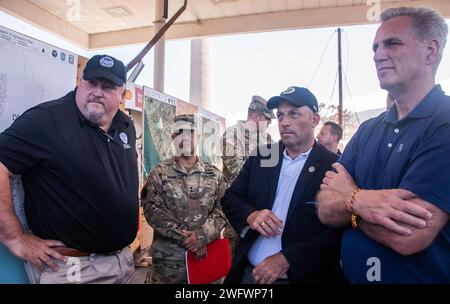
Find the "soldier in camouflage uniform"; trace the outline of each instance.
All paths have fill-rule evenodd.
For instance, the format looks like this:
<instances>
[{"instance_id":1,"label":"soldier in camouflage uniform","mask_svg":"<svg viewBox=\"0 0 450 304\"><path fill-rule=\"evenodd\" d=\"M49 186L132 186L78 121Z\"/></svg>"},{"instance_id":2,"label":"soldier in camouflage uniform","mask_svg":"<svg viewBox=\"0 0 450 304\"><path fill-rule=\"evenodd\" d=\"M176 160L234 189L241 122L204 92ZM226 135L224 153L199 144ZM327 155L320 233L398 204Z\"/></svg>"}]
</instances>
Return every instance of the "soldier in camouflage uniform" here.
<instances>
[{"instance_id":1,"label":"soldier in camouflage uniform","mask_svg":"<svg viewBox=\"0 0 450 304\"><path fill-rule=\"evenodd\" d=\"M266 144L272 142L271 136L266 132L268 126L275 117L272 111L268 109L266 105L267 101L259 96L253 96L248 109L247 121L240 121L235 125L228 128L224 133L221 140L222 144L222 152L223 172L230 184L232 183L239 173L243 165L250 154L257 146Z\"/></svg>"},{"instance_id":2,"label":"soldier in camouflage uniform","mask_svg":"<svg viewBox=\"0 0 450 304\"><path fill-rule=\"evenodd\" d=\"M223 173L227 179L230 185L238 175L242 167L252 151L258 146L272 143L271 137L266 130L272 119L276 118L271 110L267 108L267 101L263 98L259 96L253 96L248 108L247 121L240 121L235 125L228 128L224 133L221 140L222 146L222 151ZM224 236L230 239L231 255L234 256L234 251L237 246L238 238L232 227L227 225L225 231Z\"/></svg>"},{"instance_id":3,"label":"soldier in camouflage uniform","mask_svg":"<svg viewBox=\"0 0 450 304\"><path fill-rule=\"evenodd\" d=\"M185 263L185 250L194 252L198 258L202 258L206 253L205 246L210 242L218 238L227 221L221 209L220 201L228 185L227 181L216 167L199 159L195 153L198 137L196 127L196 117L192 115L180 115L175 118L172 138L176 148L177 155L170 159L163 161L150 173L142 190L141 196L145 217L154 230L154 238L150 251L153 258L153 268L148 280L149 283L187 283L187 279Z\"/></svg>"}]
</instances>

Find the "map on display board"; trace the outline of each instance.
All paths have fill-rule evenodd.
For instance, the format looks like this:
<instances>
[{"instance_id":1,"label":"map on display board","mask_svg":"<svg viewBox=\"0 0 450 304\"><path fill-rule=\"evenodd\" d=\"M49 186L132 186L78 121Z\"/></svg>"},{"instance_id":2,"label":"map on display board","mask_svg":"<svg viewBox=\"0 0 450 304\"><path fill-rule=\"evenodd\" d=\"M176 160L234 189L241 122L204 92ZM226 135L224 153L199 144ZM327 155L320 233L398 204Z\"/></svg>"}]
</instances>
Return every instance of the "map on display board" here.
<instances>
[{"instance_id":1,"label":"map on display board","mask_svg":"<svg viewBox=\"0 0 450 304\"><path fill-rule=\"evenodd\" d=\"M220 138L225 129L225 119L213 113L195 105L178 99L177 102L176 113L177 115L184 114L196 114L199 118L199 127L201 135L199 142L199 149L198 147L199 154L204 160L210 162L221 170L222 166L220 144Z\"/></svg>"},{"instance_id":2,"label":"map on display board","mask_svg":"<svg viewBox=\"0 0 450 304\"><path fill-rule=\"evenodd\" d=\"M34 39L4 27L0 26L0 132L10 126L12 122L27 109L44 101L52 100L64 96L75 87L77 68L77 55L67 51ZM28 282L23 266L23 262L12 255L4 245L0 244L0 283L24 283ZM14 206L22 225L26 227L26 223L24 219L23 202L24 195L20 176L14 176L11 180Z\"/></svg>"},{"instance_id":3,"label":"map on display board","mask_svg":"<svg viewBox=\"0 0 450 304\"><path fill-rule=\"evenodd\" d=\"M225 123L221 117L213 113L202 108L199 108L198 113L200 119L200 123L201 137L199 143L199 154L202 159L214 165L219 168L222 168L221 155L220 138L224 129L224 125Z\"/></svg>"},{"instance_id":4,"label":"map on display board","mask_svg":"<svg viewBox=\"0 0 450 304\"><path fill-rule=\"evenodd\" d=\"M175 152L172 144L171 133L171 128L175 115L188 114L196 114L199 119L199 123L200 137L198 149L199 156L206 161L211 163L220 169L222 166L221 157L220 138L225 128L225 119L196 105L180 100L147 87L144 87L144 101L143 110L144 114L143 139L143 180L160 162L173 156Z\"/></svg>"},{"instance_id":5,"label":"map on display board","mask_svg":"<svg viewBox=\"0 0 450 304\"><path fill-rule=\"evenodd\" d=\"M2 131L11 125L12 122L27 109L43 101L47 101L61 97L65 95L75 87L77 67L77 55L62 49L57 48L45 43L0 26L0 131Z\"/></svg>"},{"instance_id":6,"label":"map on display board","mask_svg":"<svg viewBox=\"0 0 450 304\"><path fill-rule=\"evenodd\" d=\"M144 87L144 99L143 146L143 177L144 181L147 176L160 162L173 156L174 154L171 137L171 127L176 114L176 108L177 100L173 97L159 92L147 87Z\"/></svg>"}]
</instances>

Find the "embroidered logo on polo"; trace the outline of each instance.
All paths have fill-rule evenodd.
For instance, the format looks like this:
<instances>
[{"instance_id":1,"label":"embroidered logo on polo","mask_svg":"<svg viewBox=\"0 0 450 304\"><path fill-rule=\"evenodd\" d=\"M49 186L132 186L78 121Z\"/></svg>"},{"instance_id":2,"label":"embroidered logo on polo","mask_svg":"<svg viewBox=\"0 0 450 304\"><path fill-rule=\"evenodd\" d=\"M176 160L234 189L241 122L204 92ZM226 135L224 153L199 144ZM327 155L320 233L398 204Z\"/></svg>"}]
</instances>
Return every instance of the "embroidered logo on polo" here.
<instances>
[{"instance_id":1,"label":"embroidered logo on polo","mask_svg":"<svg viewBox=\"0 0 450 304\"><path fill-rule=\"evenodd\" d=\"M295 91L295 87L292 86L286 89L286 90L281 93L281 95L286 95L293 94Z\"/></svg>"},{"instance_id":2,"label":"embroidered logo on polo","mask_svg":"<svg viewBox=\"0 0 450 304\"><path fill-rule=\"evenodd\" d=\"M130 147L130 145L128 143L128 139L127 135L123 132L120 132L119 135L119 137L123 143L124 150L125 149L129 149Z\"/></svg>"},{"instance_id":3,"label":"embroidered logo on polo","mask_svg":"<svg viewBox=\"0 0 450 304\"><path fill-rule=\"evenodd\" d=\"M124 144L127 144L128 143L128 139L127 135L123 132L122 131L119 135L120 138Z\"/></svg>"},{"instance_id":4,"label":"embroidered logo on polo","mask_svg":"<svg viewBox=\"0 0 450 304\"><path fill-rule=\"evenodd\" d=\"M104 67L109 68L113 67L114 63L113 59L110 57L109 56L105 56L100 59L99 64Z\"/></svg>"}]
</instances>

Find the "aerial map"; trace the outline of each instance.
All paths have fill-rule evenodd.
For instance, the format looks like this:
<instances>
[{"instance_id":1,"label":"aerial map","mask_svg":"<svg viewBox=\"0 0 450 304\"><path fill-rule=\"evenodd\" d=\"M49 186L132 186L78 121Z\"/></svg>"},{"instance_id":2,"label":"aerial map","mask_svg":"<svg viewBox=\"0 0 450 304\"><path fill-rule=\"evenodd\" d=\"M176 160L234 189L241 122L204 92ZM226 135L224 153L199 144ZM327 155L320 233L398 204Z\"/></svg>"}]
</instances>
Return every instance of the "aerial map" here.
<instances>
[{"instance_id":1,"label":"aerial map","mask_svg":"<svg viewBox=\"0 0 450 304\"><path fill-rule=\"evenodd\" d=\"M143 158L143 175L144 181L148 174L161 161L172 157L174 153L171 138L171 127L176 114L176 99L168 95L156 91L148 87L144 87L144 116L143 139L143 149L144 153Z\"/></svg>"},{"instance_id":2,"label":"aerial map","mask_svg":"<svg viewBox=\"0 0 450 304\"><path fill-rule=\"evenodd\" d=\"M222 119L217 115L202 108L199 108L198 114L200 118L200 123L201 137L199 143L199 154L201 158L219 168L223 165L221 163L220 152L220 138L224 127L222 127Z\"/></svg>"},{"instance_id":3,"label":"aerial map","mask_svg":"<svg viewBox=\"0 0 450 304\"><path fill-rule=\"evenodd\" d=\"M39 103L61 97L74 88L76 84L77 62L77 55L21 34L1 26L0 27L0 68L0 132L5 129L20 115L27 109Z\"/></svg>"}]
</instances>

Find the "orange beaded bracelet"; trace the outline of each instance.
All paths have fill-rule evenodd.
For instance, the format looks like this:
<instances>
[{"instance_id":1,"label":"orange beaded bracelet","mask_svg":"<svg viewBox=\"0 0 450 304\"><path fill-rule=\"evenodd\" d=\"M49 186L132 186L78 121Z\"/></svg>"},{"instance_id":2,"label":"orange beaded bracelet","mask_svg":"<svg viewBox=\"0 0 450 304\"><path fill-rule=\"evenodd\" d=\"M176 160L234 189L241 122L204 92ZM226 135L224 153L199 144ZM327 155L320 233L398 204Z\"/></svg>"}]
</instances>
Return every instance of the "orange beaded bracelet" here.
<instances>
[{"instance_id":1,"label":"orange beaded bracelet","mask_svg":"<svg viewBox=\"0 0 450 304\"><path fill-rule=\"evenodd\" d=\"M351 216L351 225L353 229L357 229L358 225L357 224L358 215L355 212L353 208L353 204L355 199L356 193L360 191L362 189L358 188L352 192L349 204L349 208L352 213Z\"/></svg>"}]
</instances>

